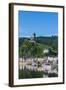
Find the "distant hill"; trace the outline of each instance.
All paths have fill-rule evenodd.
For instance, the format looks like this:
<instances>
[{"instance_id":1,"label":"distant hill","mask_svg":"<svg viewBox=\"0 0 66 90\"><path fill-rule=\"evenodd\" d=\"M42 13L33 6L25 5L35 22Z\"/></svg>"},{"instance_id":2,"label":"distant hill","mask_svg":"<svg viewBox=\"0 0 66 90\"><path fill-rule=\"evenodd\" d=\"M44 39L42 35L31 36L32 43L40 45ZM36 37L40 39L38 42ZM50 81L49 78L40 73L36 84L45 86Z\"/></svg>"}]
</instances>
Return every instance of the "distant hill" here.
<instances>
[{"instance_id":1,"label":"distant hill","mask_svg":"<svg viewBox=\"0 0 66 90\"><path fill-rule=\"evenodd\" d=\"M58 36L53 36L51 37L37 37L36 40L37 42L43 44L51 46L55 49L58 49Z\"/></svg>"},{"instance_id":2,"label":"distant hill","mask_svg":"<svg viewBox=\"0 0 66 90\"><path fill-rule=\"evenodd\" d=\"M42 37L41 35L40 37L36 37L35 40L33 40L32 38L28 38L27 36L25 39L24 37L19 38L19 55L22 56L20 53L22 52L21 50L25 51L25 50L27 50L24 54L25 54L26 57L26 52L29 54L27 56L31 56L32 55L31 52L34 52L37 53L35 55L38 55L38 58L39 56L43 56L41 52L43 52L43 50L48 49L49 50L49 53L48 54L50 57L51 55L56 55L57 56L58 55L58 37L57 36L51 36L51 37ZM35 41L35 45L33 41ZM35 49L35 51L33 51ZM39 52L39 53L38 52ZM34 54L34 53L33 54ZM31 55L30 55L31 54ZM41 54L41 55L40 54Z\"/></svg>"},{"instance_id":3,"label":"distant hill","mask_svg":"<svg viewBox=\"0 0 66 90\"><path fill-rule=\"evenodd\" d=\"M36 42L42 44L50 46L55 49L57 50L58 48L58 36L45 37L41 36L40 37L36 37ZM30 38L26 38L20 37L19 40L19 47L23 44L24 40L27 40L25 39L30 40Z\"/></svg>"},{"instance_id":4,"label":"distant hill","mask_svg":"<svg viewBox=\"0 0 66 90\"><path fill-rule=\"evenodd\" d=\"M31 40L28 38L20 37L19 40L19 47L23 44L24 40L29 39L27 40Z\"/></svg>"}]
</instances>

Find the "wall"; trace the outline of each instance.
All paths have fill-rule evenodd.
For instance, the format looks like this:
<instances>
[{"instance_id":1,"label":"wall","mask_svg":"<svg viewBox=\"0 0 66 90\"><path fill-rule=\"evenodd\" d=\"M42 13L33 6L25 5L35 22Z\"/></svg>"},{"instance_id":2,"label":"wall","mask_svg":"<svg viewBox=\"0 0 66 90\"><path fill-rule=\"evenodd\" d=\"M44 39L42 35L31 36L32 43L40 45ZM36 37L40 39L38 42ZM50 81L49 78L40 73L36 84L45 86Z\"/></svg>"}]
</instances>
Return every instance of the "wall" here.
<instances>
[{"instance_id":1,"label":"wall","mask_svg":"<svg viewBox=\"0 0 66 90\"><path fill-rule=\"evenodd\" d=\"M8 52L9 54L8 49L9 51L8 46L8 39L9 41L8 34L8 30L9 32L8 27L8 23L9 25L8 18L8 3L11 2L17 2L30 3L34 3L38 4L36 3L41 4L49 4L53 5L51 4L58 5L64 5L66 8L66 0L0 0L0 90L3 90L1 89L6 90L4 89L9 90L11 90L10 86L9 88L8 85ZM35 90L39 89L40 90L41 89L42 90L46 89L47 90L51 89L50 90L54 89L55 90L59 89L60 90L65 90L66 86L66 84L62 85L56 85L42 86L27 87L24 87L12 88L13 90L23 90L21 89L28 90L34 90L35 88ZM66 19L65 20L66 22Z\"/></svg>"}]
</instances>

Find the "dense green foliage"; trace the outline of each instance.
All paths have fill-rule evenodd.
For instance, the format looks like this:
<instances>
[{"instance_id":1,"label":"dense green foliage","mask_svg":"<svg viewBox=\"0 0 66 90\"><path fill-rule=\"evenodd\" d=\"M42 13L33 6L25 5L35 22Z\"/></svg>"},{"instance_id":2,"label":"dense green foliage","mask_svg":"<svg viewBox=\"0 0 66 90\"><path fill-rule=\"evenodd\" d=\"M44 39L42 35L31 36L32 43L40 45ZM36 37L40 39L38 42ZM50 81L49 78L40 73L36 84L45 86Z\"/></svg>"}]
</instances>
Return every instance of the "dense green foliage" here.
<instances>
[{"instance_id":1,"label":"dense green foliage","mask_svg":"<svg viewBox=\"0 0 66 90\"><path fill-rule=\"evenodd\" d=\"M57 36L47 37L36 37L35 32L34 34L34 39L36 40L33 40L37 43L30 42L30 38L19 38L19 57L25 58L34 57L32 58L37 57L44 57L46 55L57 55L58 51L58 37ZM46 49L49 49L49 53L48 54L44 54L43 51L44 50Z\"/></svg>"},{"instance_id":2,"label":"dense green foliage","mask_svg":"<svg viewBox=\"0 0 66 90\"><path fill-rule=\"evenodd\" d=\"M43 78L43 74L44 75L48 77L58 77L58 74L54 73L49 73L49 74L42 71L35 71L23 70L19 70L19 79L32 78Z\"/></svg>"},{"instance_id":3,"label":"dense green foliage","mask_svg":"<svg viewBox=\"0 0 66 90\"><path fill-rule=\"evenodd\" d=\"M24 78L22 79L29 78L39 78L43 77L44 72L36 71L23 70L19 70L19 79L20 79Z\"/></svg>"}]
</instances>

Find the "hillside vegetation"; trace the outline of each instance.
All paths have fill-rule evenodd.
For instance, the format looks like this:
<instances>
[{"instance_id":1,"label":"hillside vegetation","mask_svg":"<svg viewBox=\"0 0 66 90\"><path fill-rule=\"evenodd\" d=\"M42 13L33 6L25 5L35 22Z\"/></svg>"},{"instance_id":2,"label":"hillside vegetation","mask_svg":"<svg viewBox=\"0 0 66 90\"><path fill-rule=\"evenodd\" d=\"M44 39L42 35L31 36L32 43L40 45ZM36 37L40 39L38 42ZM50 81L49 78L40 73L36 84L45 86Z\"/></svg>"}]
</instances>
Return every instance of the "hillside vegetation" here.
<instances>
[{"instance_id":1,"label":"hillside vegetation","mask_svg":"<svg viewBox=\"0 0 66 90\"><path fill-rule=\"evenodd\" d=\"M31 42L31 38L22 38L24 37L20 38L19 39L19 57L25 58L34 57L43 57L48 55L51 56L49 55L57 56L58 52L58 37L56 36L47 37L43 37L39 36L41 37L35 37L33 40L36 42ZM46 49L50 50L49 51L49 52L50 53L46 54L42 52Z\"/></svg>"}]
</instances>

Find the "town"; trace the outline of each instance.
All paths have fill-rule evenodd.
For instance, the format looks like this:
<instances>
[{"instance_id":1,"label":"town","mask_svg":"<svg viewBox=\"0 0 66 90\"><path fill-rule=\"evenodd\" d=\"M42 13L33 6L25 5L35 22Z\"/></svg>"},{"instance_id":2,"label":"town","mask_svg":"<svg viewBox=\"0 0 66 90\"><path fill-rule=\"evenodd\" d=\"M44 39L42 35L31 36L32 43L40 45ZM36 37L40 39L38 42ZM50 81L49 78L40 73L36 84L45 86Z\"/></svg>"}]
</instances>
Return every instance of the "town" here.
<instances>
[{"instance_id":1,"label":"town","mask_svg":"<svg viewBox=\"0 0 66 90\"><path fill-rule=\"evenodd\" d=\"M39 59L35 58L35 59L30 58L26 60L25 60L21 58L20 57L19 64L19 68L20 70L24 70L27 69L25 70L36 71L42 71L48 74L42 76L45 77L49 77L46 75L52 74L56 74L57 77L58 73L58 58L56 57L46 57L44 58L37 58Z\"/></svg>"}]
</instances>

